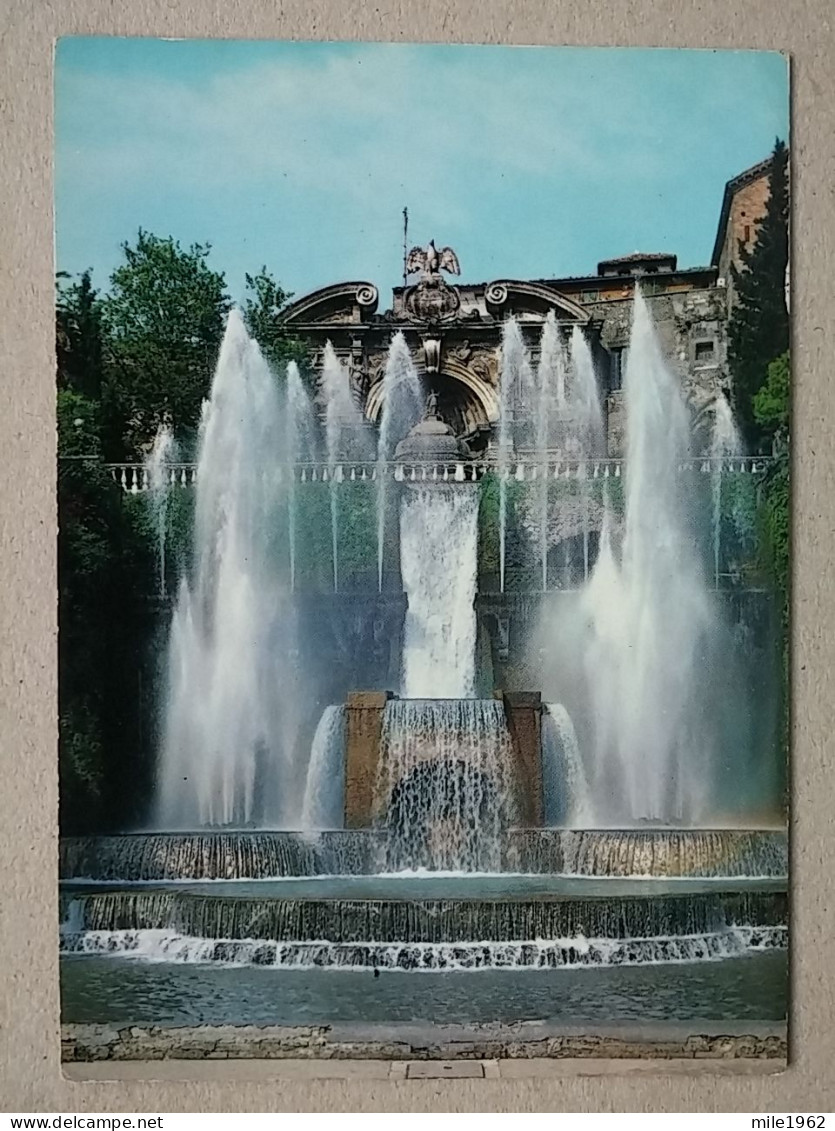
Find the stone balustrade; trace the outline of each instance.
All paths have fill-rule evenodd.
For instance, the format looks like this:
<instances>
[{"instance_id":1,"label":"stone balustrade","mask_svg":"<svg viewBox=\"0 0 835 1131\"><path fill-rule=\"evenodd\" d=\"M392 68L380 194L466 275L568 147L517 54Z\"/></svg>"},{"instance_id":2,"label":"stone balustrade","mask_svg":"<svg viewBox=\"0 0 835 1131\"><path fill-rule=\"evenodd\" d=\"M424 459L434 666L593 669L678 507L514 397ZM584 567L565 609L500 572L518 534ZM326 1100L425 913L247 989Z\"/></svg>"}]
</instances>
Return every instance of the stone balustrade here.
<instances>
[{"instance_id":1,"label":"stone balustrade","mask_svg":"<svg viewBox=\"0 0 835 1131\"><path fill-rule=\"evenodd\" d=\"M553 481L620 478L624 463L621 459L566 460L556 459L541 460L523 455L501 462L495 458L449 463L415 462L376 462L344 461L336 464L312 463L279 466L276 470L277 480L300 483L333 482L338 483L373 482L383 477L399 482L475 482L490 473L519 482L532 482L546 478ZM757 474L765 471L771 460L761 455L720 459L703 457L684 460L678 465L680 471L708 474L718 471L737 474ZM150 472L145 465L137 463L113 463L104 465L113 479L126 492L135 494L150 490ZM192 487L197 479L197 463L179 463L168 466L168 481L171 486Z\"/></svg>"}]
</instances>

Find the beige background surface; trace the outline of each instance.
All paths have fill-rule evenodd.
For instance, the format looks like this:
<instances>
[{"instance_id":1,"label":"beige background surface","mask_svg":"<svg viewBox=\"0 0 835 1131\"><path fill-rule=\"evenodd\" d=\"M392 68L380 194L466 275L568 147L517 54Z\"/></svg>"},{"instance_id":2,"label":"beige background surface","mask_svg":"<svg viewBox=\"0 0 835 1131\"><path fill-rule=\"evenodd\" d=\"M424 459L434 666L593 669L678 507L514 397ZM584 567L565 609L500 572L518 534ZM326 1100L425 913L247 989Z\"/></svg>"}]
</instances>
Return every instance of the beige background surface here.
<instances>
[{"instance_id":1,"label":"beige background surface","mask_svg":"<svg viewBox=\"0 0 835 1131\"><path fill-rule=\"evenodd\" d=\"M835 151L832 116L835 87L833 16L829 0L680 0L675 4L635 0L519 0L512 5L496 0L362 4L345 0L225 0L136 0L121 4L106 0L6 0L0 4L0 308L2 411L0 418L0 711L0 996L0 1110L7 1111L477 1111L823 1111L835 1109L833 941L835 777L829 748L834 721L832 647L835 605L830 586L835 520L835 466L833 394L833 235L835 231ZM66 34L368 39L572 44L766 48L789 52L793 71L793 259L795 500L793 909L791 1067L781 1075L763 1078L705 1074L467 1081L278 1080L274 1083L228 1082L232 1067L218 1066L216 1081L196 1083L69 1083L60 1074L58 1031L56 844L56 645L53 249L51 198L53 37Z\"/></svg>"}]
</instances>

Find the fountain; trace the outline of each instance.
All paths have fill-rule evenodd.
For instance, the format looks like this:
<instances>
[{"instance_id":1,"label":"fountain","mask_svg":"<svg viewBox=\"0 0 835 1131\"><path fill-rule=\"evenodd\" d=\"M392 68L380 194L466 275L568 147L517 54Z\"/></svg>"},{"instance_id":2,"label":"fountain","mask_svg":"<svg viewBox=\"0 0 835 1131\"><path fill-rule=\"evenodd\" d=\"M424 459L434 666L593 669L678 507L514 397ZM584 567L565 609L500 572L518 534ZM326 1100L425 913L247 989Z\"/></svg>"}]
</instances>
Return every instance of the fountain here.
<instances>
[{"instance_id":1,"label":"fountain","mask_svg":"<svg viewBox=\"0 0 835 1131\"><path fill-rule=\"evenodd\" d=\"M535 393L534 378L527 352L518 323L514 318L509 318L504 325L502 333L501 369L500 382L500 416L498 430L497 472L499 479L499 535L500 591L505 592L507 547L507 485L510 472L510 454L515 442L524 440L524 429L527 422L525 408L534 402Z\"/></svg>"},{"instance_id":2,"label":"fountain","mask_svg":"<svg viewBox=\"0 0 835 1131\"><path fill-rule=\"evenodd\" d=\"M590 459L605 454L605 427L602 413L600 392L591 351L587 339L576 324L572 329L570 340L570 395L569 399L573 436L573 449L579 459Z\"/></svg>"},{"instance_id":3,"label":"fountain","mask_svg":"<svg viewBox=\"0 0 835 1131\"><path fill-rule=\"evenodd\" d=\"M540 342L540 353L536 380L537 392L535 438L539 466L540 550L541 586L544 593L548 587L548 530L549 490L547 470L549 450L556 446L555 428L566 411L566 359L554 313L550 311L544 322Z\"/></svg>"},{"instance_id":4,"label":"fountain","mask_svg":"<svg viewBox=\"0 0 835 1131\"><path fill-rule=\"evenodd\" d=\"M705 817L712 770L713 739L700 697L700 675L714 632L715 613L710 604L692 526L693 503L679 465L689 452L689 420L677 381L662 356L644 299L637 290L624 393L628 413L627 479L620 553L616 558L613 516L609 510L602 534L600 556L582 601L589 626L585 647L585 666L592 699L593 790L597 815L604 823L646 821L692 824Z\"/></svg>"},{"instance_id":5,"label":"fountain","mask_svg":"<svg viewBox=\"0 0 835 1131\"><path fill-rule=\"evenodd\" d=\"M393 336L389 349L383 376L382 400L377 455L377 536L378 558L378 589L382 592L387 488L386 466L392 455L397 444L420 418L423 405L423 390L409 349L401 331Z\"/></svg>"},{"instance_id":6,"label":"fountain","mask_svg":"<svg viewBox=\"0 0 835 1131\"><path fill-rule=\"evenodd\" d=\"M296 497L295 466L311 456L314 451L314 422L311 404L296 363L289 362L286 372L285 424L285 456L287 460L287 498L288 520L289 582L291 591L295 589L297 512Z\"/></svg>"},{"instance_id":7,"label":"fountain","mask_svg":"<svg viewBox=\"0 0 835 1131\"><path fill-rule=\"evenodd\" d=\"M344 762L344 739L345 713L342 705L333 705L325 708L316 729L313 739L301 815L301 829L305 831L316 831L324 829L341 827L344 808L344 787L342 769Z\"/></svg>"},{"instance_id":8,"label":"fountain","mask_svg":"<svg viewBox=\"0 0 835 1131\"><path fill-rule=\"evenodd\" d=\"M347 370L338 359L330 341L325 345L321 377L321 396L325 406L325 429L330 502L333 581L333 592L339 591L339 566L338 543L339 522L338 503L338 490L341 473L339 461L350 441L357 437L363 419L351 395Z\"/></svg>"},{"instance_id":9,"label":"fountain","mask_svg":"<svg viewBox=\"0 0 835 1131\"><path fill-rule=\"evenodd\" d=\"M170 425L162 424L158 430L151 450L146 460L145 467L148 483L152 521L156 535L158 559L159 593L162 599L166 594L166 551L167 515L172 473L171 464L177 461L177 446Z\"/></svg>"},{"instance_id":10,"label":"fountain","mask_svg":"<svg viewBox=\"0 0 835 1131\"><path fill-rule=\"evenodd\" d=\"M516 319L503 322L497 447L479 456L443 416L435 390L425 400L417 368L401 331L387 345L373 485L364 462L346 468L359 419L345 368L328 342L319 383L326 462L317 462L316 419L297 367L286 370L286 397L233 310L201 424L193 560L182 580L173 613L154 827L141 833L61 842L63 949L68 955L124 955L175 964L256 965L279 969L546 970L710 961L785 947L787 844L783 828L762 829L740 809L739 825L718 820L713 808L718 746L701 672L715 654L723 607L706 579L697 537L689 420L678 381L662 357L646 304L636 290L624 397L628 436L625 466L609 475L599 389L589 342L576 325L567 338L553 313L543 320L535 370ZM341 495L349 480L367 495L376 524L377 593L344 592L337 547L357 534ZM336 598L400 656L400 682L366 684L367 657L355 649L340 684L332 672ZM508 481L533 482L531 559L542 583L523 601L507 593ZM310 526L308 500L328 480L333 594L307 591L295 533ZM545 631L521 674L490 650L484 608L489 601L541 621ZM479 477L488 470L499 476L500 594L479 594ZM383 586L386 522L399 522L400 606ZM717 399L711 466L735 454L731 411ZM562 586L549 579L549 556L561 541L567 559ZM318 666L306 658L323 648Z\"/></svg>"},{"instance_id":11,"label":"fountain","mask_svg":"<svg viewBox=\"0 0 835 1131\"><path fill-rule=\"evenodd\" d=\"M170 632L167 691L158 792L157 825L169 829L248 824L256 820L281 820L294 809L289 789L297 723L294 688L298 676L291 662L294 613L272 552L271 535L280 501L275 442L284 435L278 387L256 344L248 336L238 312L231 311L209 399L204 407L200 430L193 565L181 582Z\"/></svg>"},{"instance_id":12,"label":"fountain","mask_svg":"<svg viewBox=\"0 0 835 1131\"><path fill-rule=\"evenodd\" d=\"M713 415L709 451L711 470L713 510L712 516L714 585L719 588L721 569L721 549L722 499L726 465L736 457L742 456L743 450L742 438L734 419L731 407L724 393L720 390L711 406Z\"/></svg>"}]
</instances>

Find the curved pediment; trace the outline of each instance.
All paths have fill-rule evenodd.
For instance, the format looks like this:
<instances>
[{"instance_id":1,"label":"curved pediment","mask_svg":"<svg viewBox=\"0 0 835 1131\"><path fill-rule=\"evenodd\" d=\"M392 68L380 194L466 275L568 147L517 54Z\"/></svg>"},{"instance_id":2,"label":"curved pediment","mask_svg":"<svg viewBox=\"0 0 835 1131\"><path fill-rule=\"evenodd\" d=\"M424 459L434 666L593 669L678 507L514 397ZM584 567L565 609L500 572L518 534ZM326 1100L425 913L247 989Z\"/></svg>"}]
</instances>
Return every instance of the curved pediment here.
<instances>
[{"instance_id":1,"label":"curved pediment","mask_svg":"<svg viewBox=\"0 0 835 1131\"><path fill-rule=\"evenodd\" d=\"M285 324L298 325L363 323L376 312L379 298L377 289L372 283L361 281L352 281L329 286L307 294L289 305L281 314L280 321Z\"/></svg>"},{"instance_id":2,"label":"curved pediment","mask_svg":"<svg viewBox=\"0 0 835 1131\"><path fill-rule=\"evenodd\" d=\"M520 280L498 279L485 286L485 304L490 312L501 319L512 314L524 320L526 314L538 319L545 316L552 310L558 318L584 324L590 321L589 312L571 298L543 283Z\"/></svg>"}]
</instances>

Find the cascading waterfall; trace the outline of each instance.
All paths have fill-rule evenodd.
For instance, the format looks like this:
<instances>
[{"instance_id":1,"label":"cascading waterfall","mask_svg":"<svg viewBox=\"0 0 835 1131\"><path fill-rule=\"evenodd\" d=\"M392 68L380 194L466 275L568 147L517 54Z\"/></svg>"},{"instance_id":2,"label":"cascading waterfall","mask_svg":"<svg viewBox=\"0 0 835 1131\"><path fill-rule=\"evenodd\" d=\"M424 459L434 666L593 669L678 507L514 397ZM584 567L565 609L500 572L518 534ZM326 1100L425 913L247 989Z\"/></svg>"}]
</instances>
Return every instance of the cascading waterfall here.
<instances>
[{"instance_id":1,"label":"cascading waterfall","mask_svg":"<svg viewBox=\"0 0 835 1131\"><path fill-rule=\"evenodd\" d=\"M153 962L215 964L230 966L254 965L287 970L356 969L398 971L463 971L523 969L529 970L616 967L664 963L679 964L746 956L761 951L786 948L787 934L785 925L753 927L728 925L710 933L664 937L626 939L563 935L553 939L534 938L525 940L440 942L436 943L356 941L284 941L193 937L168 929L66 932L61 935L61 954L115 955Z\"/></svg>"},{"instance_id":2,"label":"cascading waterfall","mask_svg":"<svg viewBox=\"0 0 835 1131\"><path fill-rule=\"evenodd\" d=\"M543 797L545 825L565 824L581 828L589 822L591 811L588 782L575 729L569 714L563 704L551 703L543 711L541 725Z\"/></svg>"},{"instance_id":3,"label":"cascading waterfall","mask_svg":"<svg viewBox=\"0 0 835 1131\"><path fill-rule=\"evenodd\" d=\"M397 444L421 418L424 404L424 391L403 333L399 331L391 340L382 382L382 397L377 454L377 537L378 559L378 590L382 591L383 577L387 484L386 465L390 460Z\"/></svg>"},{"instance_id":4,"label":"cascading waterfall","mask_svg":"<svg viewBox=\"0 0 835 1131\"><path fill-rule=\"evenodd\" d=\"M286 372L286 405L285 409L287 476L288 537L290 577L290 590L295 589L297 512L295 464L314 457L315 451L315 435L313 411L309 396L302 381L298 366L295 362L289 362Z\"/></svg>"},{"instance_id":5,"label":"cascading waterfall","mask_svg":"<svg viewBox=\"0 0 835 1131\"><path fill-rule=\"evenodd\" d=\"M786 945L787 900L785 892L672 895L653 900L626 897L552 901L340 900L292 900L214 896L167 891L75 895L64 901L60 950L70 954L117 954L152 961L269 966L288 969L329 967L410 970L577 967L713 960Z\"/></svg>"},{"instance_id":6,"label":"cascading waterfall","mask_svg":"<svg viewBox=\"0 0 835 1131\"><path fill-rule=\"evenodd\" d=\"M357 876L379 872L385 864L385 829L325 830L312 839L307 833L254 830L183 833L148 833L98 837L66 837L60 841L60 876L64 880L135 884L139 882L264 879L272 877ZM518 873L612 877L702 877L710 879L733 877L766 877L785 880L789 866L786 831L724 829L704 830L585 830L508 828L504 833L501 856L503 869Z\"/></svg>"},{"instance_id":7,"label":"cascading waterfall","mask_svg":"<svg viewBox=\"0 0 835 1131\"><path fill-rule=\"evenodd\" d=\"M276 444L284 435L278 386L255 342L249 338L238 310L230 312L210 395L201 419L197 477L193 567L182 580L170 633L164 733L158 777L156 818L158 827L173 829L247 824L254 821L279 824L298 808L291 771L297 738L300 676L295 650L294 613L282 586L271 542L281 499Z\"/></svg>"},{"instance_id":8,"label":"cascading waterfall","mask_svg":"<svg viewBox=\"0 0 835 1131\"><path fill-rule=\"evenodd\" d=\"M476 484L436 484L429 486L407 486L402 495L400 526L402 580L407 599L402 662L402 696L407 699L438 698L471 698L475 693L475 654L477 623L474 602L476 589L479 497Z\"/></svg>"},{"instance_id":9,"label":"cascading waterfall","mask_svg":"<svg viewBox=\"0 0 835 1131\"><path fill-rule=\"evenodd\" d=\"M98 932L172 930L191 937L309 942L318 941L439 944L483 941L500 942L586 938L647 940L718 933L732 925L754 928L786 922L786 892L714 893L664 896L652 901L636 897L549 900L469 901L425 900L411 904L401 900L296 899L232 896L172 891L137 891L71 895L71 921L77 929Z\"/></svg>"},{"instance_id":10,"label":"cascading waterfall","mask_svg":"<svg viewBox=\"0 0 835 1131\"><path fill-rule=\"evenodd\" d=\"M712 626L712 614L696 548L691 505L678 467L689 451L689 419L677 379L667 367L645 301L637 288L624 392L627 417L627 468L625 513L620 564L615 560L611 514L604 524L598 561L581 602L590 627L584 659L592 707L595 815L602 824L648 820L664 823L695 823L704 811L711 774L711 740L699 699L699 669Z\"/></svg>"},{"instance_id":11,"label":"cascading waterfall","mask_svg":"<svg viewBox=\"0 0 835 1131\"><path fill-rule=\"evenodd\" d=\"M619 828L610 830L527 829L510 831L507 858L508 865L520 872L535 874L559 874L588 877L625 878L695 877L714 880L731 878L768 878L785 881L788 869L788 845L785 831L700 829L676 830Z\"/></svg>"},{"instance_id":12,"label":"cascading waterfall","mask_svg":"<svg viewBox=\"0 0 835 1131\"><path fill-rule=\"evenodd\" d=\"M332 705L325 708L318 725L313 740L302 809L301 828L306 831L341 828L343 823L344 801L344 777L343 772L345 745L344 739L345 711L342 705Z\"/></svg>"},{"instance_id":13,"label":"cascading waterfall","mask_svg":"<svg viewBox=\"0 0 835 1131\"><path fill-rule=\"evenodd\" d=\"M177 446L170 425L164 424L159 427L151 450L145 463L153 525L156 533L158 562L159 592L161 598L166 596L166 550L167 516L172 474L171 465L177 458Z\"/></svg>"},{"instance_id":14,"label":"cascading waterfall","mask_svg":"<svg viewBox=\"0 0 835 1131\"><path fill-rule=\"evenodd\" d=\"M145 833L96 838L84 837L64 838L61 847L61 875L63 879L73 878L126 883L189 880L260 879L325 875L363 875L377 871L378 835L370 830L321 831L314 839L302 832L255 830L223 830L191 833Z\"/></svg>"},{"instance_id":15,"label":"cascading waterfall","mask_svg":"<svg viewBox=\"0 0 835 1131\"><path fill-rule=\"evenodd\" d=\"M517 320L511 317L503 323L499 393L500 410L498 430L499 518L499 547L500 591L505 592L506 570L507 495L507 482L510 472L511 453L521 438L521 426L525 425L525 408L530 414L530 407L534 402L535 391L533 374L527 350Z\"/></svg>"},{"instance_id":16,"label":"cascading waterfall","mask_svg":"<svg viewBox=\"0 0 835 1131\"><path fill-rule=\"evenodd\" d=\"M503 704L498 700L454 699L412 699L387 703L384 714L375 800L376 812L386 815L388 864L392 870L420 867L474 871L497 871L501 865L501 829L512 822L515 814L512 746Z\"/></svg>"}]
</instances>

